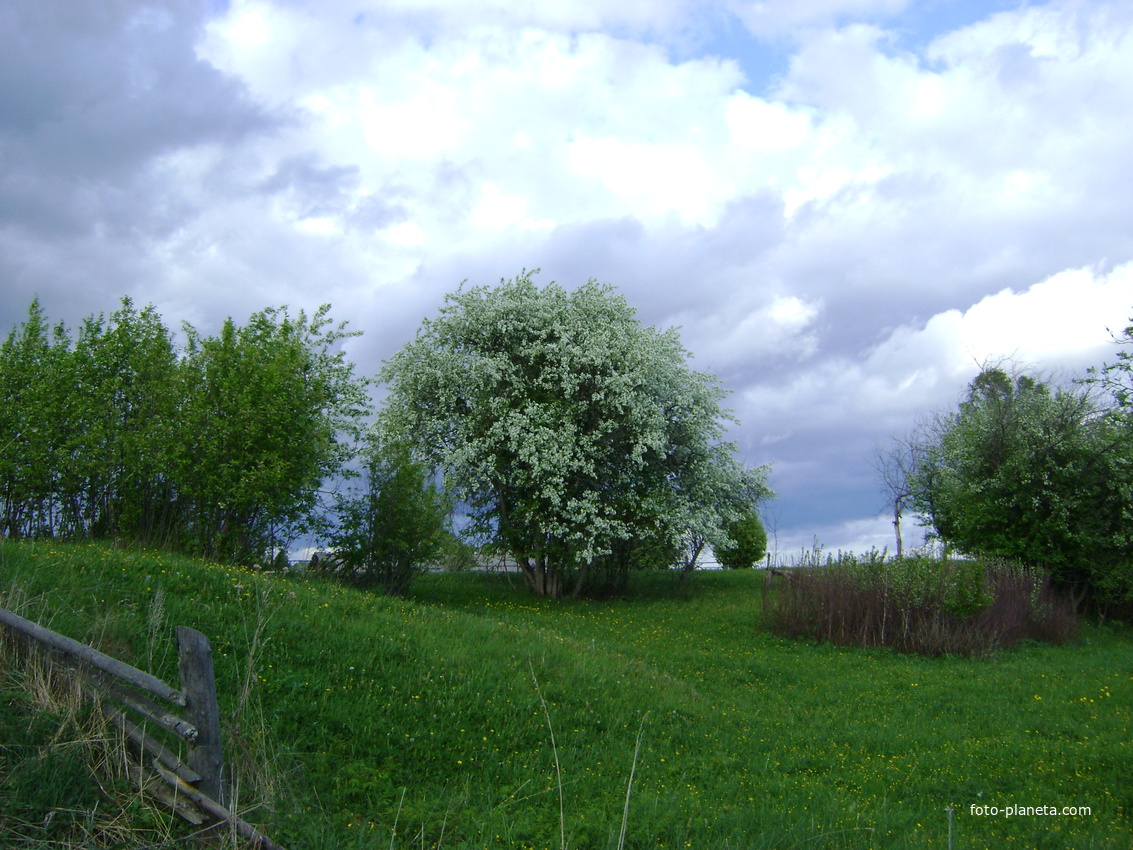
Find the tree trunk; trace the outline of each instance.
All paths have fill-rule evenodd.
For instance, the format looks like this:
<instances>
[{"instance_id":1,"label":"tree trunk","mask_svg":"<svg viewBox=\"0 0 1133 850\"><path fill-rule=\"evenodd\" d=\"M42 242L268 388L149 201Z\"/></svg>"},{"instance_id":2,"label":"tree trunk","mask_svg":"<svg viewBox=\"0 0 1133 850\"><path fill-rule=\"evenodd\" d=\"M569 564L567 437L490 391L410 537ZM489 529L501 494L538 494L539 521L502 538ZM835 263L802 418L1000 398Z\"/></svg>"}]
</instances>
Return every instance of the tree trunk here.
<instances>
[{"instance_id":1,"label":"tree trunk","mask_svg":"<svg viewBox=\"0 0 1133 850\"><path fill-rule=\"evenodd\" d=\"M536 596L558 598L563 595L563 586L562 575L556 567L547 564L544 558L540 557L532 564L528 558L517 559L524 573L528 586Z\"/></svg>"},{"instance_id":2,"label":"tree trunk","mask_svg":"<svg viewBox=\"0 0 1133 850\"><path fill-rule=\"evenodd\" d=\"M705 545L706 541L704 537L697 536L692 539L687 557L681 569L679 579L682 583L692 571L696 568L699 557Z\"/></svg>"},{"instance_id":3,"label":"tree trunk","mask_svg":"<svg viewBox=\"0 0 1133 850\"><path fill-rule=\"evenodd\" d=\"M590 564L588 560L579 571L572 594L576 598L580 597L583 589Z\"/></svg>"},{"instance_id":4,"label":"tree trunk","mask_svg":"<svg viewBox=\"0 0 1133 850\"><path fill-rule=\"evenodd\" d=\"M901 559L903 552L903 544L900 521L901 521L901 513L895 508L893 524L896 538L896 557Z\"/></svg>"}]
</instances>

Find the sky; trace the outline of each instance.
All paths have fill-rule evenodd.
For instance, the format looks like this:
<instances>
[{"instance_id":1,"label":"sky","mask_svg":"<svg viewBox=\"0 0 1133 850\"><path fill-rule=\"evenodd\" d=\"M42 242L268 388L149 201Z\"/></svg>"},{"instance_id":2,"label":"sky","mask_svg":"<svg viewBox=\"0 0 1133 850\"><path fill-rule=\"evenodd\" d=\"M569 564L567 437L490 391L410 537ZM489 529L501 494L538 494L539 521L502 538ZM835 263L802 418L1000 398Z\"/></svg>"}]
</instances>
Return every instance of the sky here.
<instances>
[{"instance_id":1,"label":"sky","mask_svg":"<svg viewBox=\"0 0 1133 850\"><path fill-rule=\"evenodd\" d=\"M1117 358L1113 339L1133 318L1133 9L1127 0L1054 0L1044 3L961 0L259 0L99 0L8 0L0 5L0 333L20 323L36 296L51 319L75 326L86 315L113 312L123 295L156 307L171 328L187 321L205 333L271 305L312 311L324 303L363 335L346 343L360 373L373 375L462 282L491 285L529 269L570 289L592 278L616 286L649 326L678 327L694 368L719 375L739 423L728 432L749 465L771 464L777 499L766 511L774 550L893 548L875 463L876 453L929 412L953 408L981 364L1005 360L1067 379Z\"/></svg>"}]
</instances>

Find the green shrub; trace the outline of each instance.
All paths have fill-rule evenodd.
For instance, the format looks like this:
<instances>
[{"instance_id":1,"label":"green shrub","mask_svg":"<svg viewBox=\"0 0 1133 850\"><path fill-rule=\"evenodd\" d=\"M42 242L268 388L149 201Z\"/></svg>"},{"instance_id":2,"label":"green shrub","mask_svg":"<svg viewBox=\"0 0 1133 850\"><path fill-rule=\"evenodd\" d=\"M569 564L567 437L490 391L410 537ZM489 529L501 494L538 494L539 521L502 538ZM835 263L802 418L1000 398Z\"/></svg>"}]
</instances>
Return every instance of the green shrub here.
<instances>
[{"instance_id":1,"label":"green shrub","mask_svg":"<svg viewBox=\"0 0 1133 850\"><path fill-rule=\"evenodd\" d=\"M379 586L391 595L405 595L415 573L437 561L445 546L448 504L441 490L429 477L423 466L414 459L405 444L387 442L375 431L370 436L364 455L363 485L354 492L336 497L335 523L326 536L343 568L335 574L339 580L365 587Z\"/></svg>"},{"instance_id":2,"label":"green shrub","mask_svg":"<svg viewBox=\"0 0 1133 850\"><path fill-rule=\"evenodd\" d=\"M440 548L439 564L445 571L456 572L470 570L480 566L476 548L455 533L447 530L443 536Z\"/></svg>"},{"instance_id":3,"label":"green shrub","mask_svg":"<svg viewBox=\"0 0 1133 850\"><path fill-rule=\"evenodd\" d=\"M1098 602L1114 604L1133 600L1133 540L1128 533L1128 518L1133 510L1133 436L1127 407L1107 410L1083 387L1054 387L1026 374L1010 375L1001 369L985 369L969 386L967 397L955 412L939 418L917 450L916 470L909 480L915 508L938 538L968 555L1009 559L1045 569L1061 588L1089 588Z\"/></svg>"},{"instance_id":4,"label":"green shrub","mask_svg":"<svg viewBox=\"0 0 1133 850\"><path fill-rule=\"evenodd\" d=\"M727 531L732 543L716 546L714 550L719 563L726 568L733 569L751 568L765 556L767 549L767 536L766 531L758 515L754 511L750 511L736 521L728 524Z\"/></svg>"}]
</instances>

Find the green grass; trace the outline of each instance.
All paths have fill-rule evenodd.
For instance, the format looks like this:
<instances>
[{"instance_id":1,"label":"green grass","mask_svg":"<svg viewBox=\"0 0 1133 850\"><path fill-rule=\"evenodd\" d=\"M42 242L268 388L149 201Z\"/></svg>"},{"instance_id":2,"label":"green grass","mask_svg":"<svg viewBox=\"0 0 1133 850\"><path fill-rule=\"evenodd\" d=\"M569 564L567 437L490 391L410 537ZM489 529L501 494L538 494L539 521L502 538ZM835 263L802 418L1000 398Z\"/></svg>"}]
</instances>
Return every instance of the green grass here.
<instances>
[{"instance_id":1,"label":"green grass","mask_svg":"<svg viewBox=\"0 0 1133 850\"><path fill-rule=\"evenodd\" d=\"M0 650L0 790L0 847L37 848L127 846L163 847L177 831L173 814L147 805L123 770L104 721L70 676L34 658L20 661L9 645Z\"/></svg>"},{"instance_id":2,"label":"green grass","mask_svg":"<svg viewBox=\"0 0 1133 850\"><path fill-rule=\"evenodd\" d=\"M1133 643L1127 629L1086 627L1078 641L1058 648L1032 644L983 660L896 655L890 651L837 648L771 636L761 625L763 574L754 571L703 573L683 587L670 575L638 575L626 598L606 601L536 600L502 575L462 574L423 575L408 600L395 600L313 581L208 565L165 554L9 542L0 547L0 594L19 603L22 614L176 681L173 626L192 625L213 640L222 712L232 721L226 749L240 776L243 802L262 806L246 816L288 848L389 847L559 847L559 791L547 720L553 725L562 780L563 822L569 847L617 847L638 734L642 730L628 814L625 847L838 848L948 847L948 806L954 807L953 847L1128 848L1133 827ZM1089 816L975 816L971 806L1090 806Z\"/></svg>"},{"instance_id":3,"label":"green grass","mask_svg":"<svg viewBox=\"0 0 1133 850\"><path fill-rule=\"evenodd\" d=\"M61 718L38 710L23 693L12 690L0 693L0 784L4 786L6 800L0 804L0 837L6 846L14 845L17 839L31 834L69 836L82 832L86 813L97 810L99 801L91 773L77 749L56 738ZM55 813L46 829L42 821L50 811Z\"/></svg>"}]
</instances>

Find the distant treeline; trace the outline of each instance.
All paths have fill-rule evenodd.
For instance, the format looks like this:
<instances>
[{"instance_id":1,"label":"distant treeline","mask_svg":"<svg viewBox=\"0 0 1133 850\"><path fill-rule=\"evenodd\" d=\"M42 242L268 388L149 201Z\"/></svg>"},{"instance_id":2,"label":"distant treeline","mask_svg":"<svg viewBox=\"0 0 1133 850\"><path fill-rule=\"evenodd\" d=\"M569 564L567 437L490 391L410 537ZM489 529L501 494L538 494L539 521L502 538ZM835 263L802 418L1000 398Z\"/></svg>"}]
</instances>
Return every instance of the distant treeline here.
<instances>
[{"instance_id":1,"label":"distant treeline","mask_svg":"<svg viewBox=\"0 0 1133 850\"><path fill-rule=\"evenodd\" d=\"M128 298L114 314L87 317L76 331L48 322L37 299L30 306L27 319L10 333L0 349L0 533L9 538L59 537L117 539L178 549L209 558L251 563L305 529L313 520L321 482L339 473L353 454L353 442L371 411L365 381L335 344L352 333L331 322L325 305L312 315L291 316L285 308L258 311L243 326L227 320L216 336L205 336L186 324L180 346L153 307L138 310Z\"/></svg>"}]
</instances>

